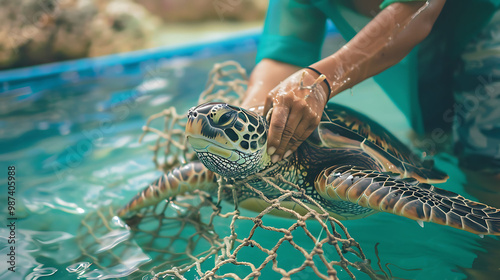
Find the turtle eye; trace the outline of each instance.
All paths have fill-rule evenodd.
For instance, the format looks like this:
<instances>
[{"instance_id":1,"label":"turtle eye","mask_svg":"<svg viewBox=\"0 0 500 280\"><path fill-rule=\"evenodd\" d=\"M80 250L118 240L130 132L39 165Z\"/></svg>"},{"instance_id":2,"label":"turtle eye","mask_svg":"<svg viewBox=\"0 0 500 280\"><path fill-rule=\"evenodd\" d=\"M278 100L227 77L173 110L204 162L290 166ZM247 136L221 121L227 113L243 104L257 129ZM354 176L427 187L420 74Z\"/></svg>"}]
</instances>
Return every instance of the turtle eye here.
<instances>
[{"instance_id":1,"label":"turtle eye","mask_svg":"<svg viewBox=\"0 0 500 280\"><path fill-rule=\"evenodd\" d=\"M226 126L231 124L235 119L235 115L236 115L234 111L224 113L222 116L219 117L217 124L221 126Z\"/></svg>"}]
</instances>

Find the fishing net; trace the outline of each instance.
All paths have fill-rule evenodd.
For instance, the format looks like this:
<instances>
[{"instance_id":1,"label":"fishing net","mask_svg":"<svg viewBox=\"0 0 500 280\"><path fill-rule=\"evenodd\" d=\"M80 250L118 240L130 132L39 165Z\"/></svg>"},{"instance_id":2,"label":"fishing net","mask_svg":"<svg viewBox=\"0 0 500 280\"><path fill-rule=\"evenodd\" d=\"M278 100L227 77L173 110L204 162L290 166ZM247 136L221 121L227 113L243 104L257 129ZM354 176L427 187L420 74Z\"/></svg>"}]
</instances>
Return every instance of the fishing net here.
<instances>
[{"instance_id":1,"label":"fishing net","mask_svg":"<svg viewBox=\"0 0 500 280\"><path fill-rule=\"evenodd\" d=\"M359 270L372 279L392 279L392 273L383 271L379 260L377 269L373 269L361 247L349 234L345 226L338 220L329 216L326 210L309 196L299 186L288 181L282 176L268 176L272 170L267 170L232 184L220 176L218 194L209 194L202 191L167 199L156 205L142 209L132 218L126 221L127 225L114 216L116 210L110 206L86 217L80 227L79 244L85 258L90 258L96 266L94 270L87 270L86 275L104 275L108 278L125 276L129 278L148 279L321 279L356 278L353 271ZM172 107L150 117L144 129L144 134L151 133L158 135L158 139L151 148L154 154L153 160L158 168L165 171L194 159L196 155L187 145L184 135L185 113L180 114ZM210 73L206 89L200 96L198 103L217 101L238 105L247 84L246 72L238 63L230 61L216 65ZM242 188L256 193L269 205L259 213L239 209L237 198L232 205L222 200L222 193L232 193L234 198ZM269 198L259 190L252 187L249 181L261 178L271 187L279 191L281 195L276 198ZM292 201L306 209L307 214L303 215L279 205L282 200ZM164 123L164 131L153 128L150 123L160 118ZM269 218L280 211L293 219ZM283 182L293 187L289 191L280 188ZM117 245L117 236L124 236ZM307 205L315 205L314 209Z\"/></svg>"}]
</instances>

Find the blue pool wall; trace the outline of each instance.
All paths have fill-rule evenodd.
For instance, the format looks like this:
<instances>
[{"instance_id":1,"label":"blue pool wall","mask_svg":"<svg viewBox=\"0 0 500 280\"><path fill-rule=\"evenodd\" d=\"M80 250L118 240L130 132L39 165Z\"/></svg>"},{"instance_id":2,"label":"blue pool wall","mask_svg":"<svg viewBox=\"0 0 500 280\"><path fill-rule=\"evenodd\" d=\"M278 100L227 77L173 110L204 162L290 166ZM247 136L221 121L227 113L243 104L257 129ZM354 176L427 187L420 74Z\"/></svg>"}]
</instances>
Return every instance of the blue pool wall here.
<instances>
[{"instance_id":1,"label":"blue pool wall","mask_svg":"<svg viewBox=\"0 0 500 280\"><path fill-rule=\"evenodd\" d=\"M46 86L38 84L36 89L41 90L47 87L67 83L69 78L63 75L68 72L77 72L79 78L104 77L135 74L143 73L145 68L149 65L177 58L183 58L187 57L196 60L224 54L251 52L255 52L260 38L260 30L242 33L236 34L230 38L217 41L172 47L163 47L109 55L100 57L79 59L8 70L0 71L0 94L4 94L15 93L19 90L42 82L46 82ZM334 25L328 22L327 27L327 36L340 36Z\"/></svg>"}]
</instances>

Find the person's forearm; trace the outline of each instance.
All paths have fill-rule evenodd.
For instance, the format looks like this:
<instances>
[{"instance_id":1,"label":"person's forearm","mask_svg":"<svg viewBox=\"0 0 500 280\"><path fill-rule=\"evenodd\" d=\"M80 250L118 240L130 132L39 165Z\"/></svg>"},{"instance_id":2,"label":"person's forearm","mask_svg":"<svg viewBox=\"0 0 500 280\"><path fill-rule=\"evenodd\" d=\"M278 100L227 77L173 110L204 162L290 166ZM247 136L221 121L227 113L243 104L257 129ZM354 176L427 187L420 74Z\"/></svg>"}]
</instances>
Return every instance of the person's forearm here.
<instances>
[{"instance_id":1,"label":"person's forearm","mask_svg":"<svg viewBox=\"0 0 500 280\"><path fill-rule=\"evenodd\" d=\"M247 91L245 95L241 106L244 108L248 108L260 106L263 106L266 100L267 94L283 80L300 69L300 67L293 65L269 59L264 59L256 65L250 77Z\"/></svg>"},{"instance_id":2,"label":"person's forearm","mask_svg":"<svg viewBox=\"0 0 500 280\"><path fill-rule=\"evenodd\" d=\"M423 2L395 3L389 6L381 12L369 23L350 41L342 48L332 55L312 65L316 69L326 75L328 80L331 84L332 90L329 98L390 67L396 64L402 59L420 42L428 35L446 0L432 0L427 3Z\"/></svg>"}]
</instances>

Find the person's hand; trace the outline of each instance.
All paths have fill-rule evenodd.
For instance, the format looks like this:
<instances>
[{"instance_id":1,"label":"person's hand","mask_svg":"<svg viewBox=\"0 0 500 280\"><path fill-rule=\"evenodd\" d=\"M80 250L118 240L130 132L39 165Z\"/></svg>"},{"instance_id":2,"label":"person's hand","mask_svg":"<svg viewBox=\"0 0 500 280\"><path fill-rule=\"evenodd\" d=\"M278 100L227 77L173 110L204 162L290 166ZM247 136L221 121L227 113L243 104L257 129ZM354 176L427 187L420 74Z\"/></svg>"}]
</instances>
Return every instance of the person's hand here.
<instances>
[{"instance_id":1,"label":"person's hand","mask_svg":"<svg viewBox=\"0 0 500 280\"><path fill-rule=\"evenodd\" d=\"M267 97L264 109L266 115L272 107L271 119L269 124L268 147L268 153L271 157L273 163L287 157L293 153L299 146L316 128L320 122L323 111L329 97L324 81L323 83L324 75L320 76L311 70L307 69L302 69L288 77L270 92Z\"/></svg>"}]
</instances>

